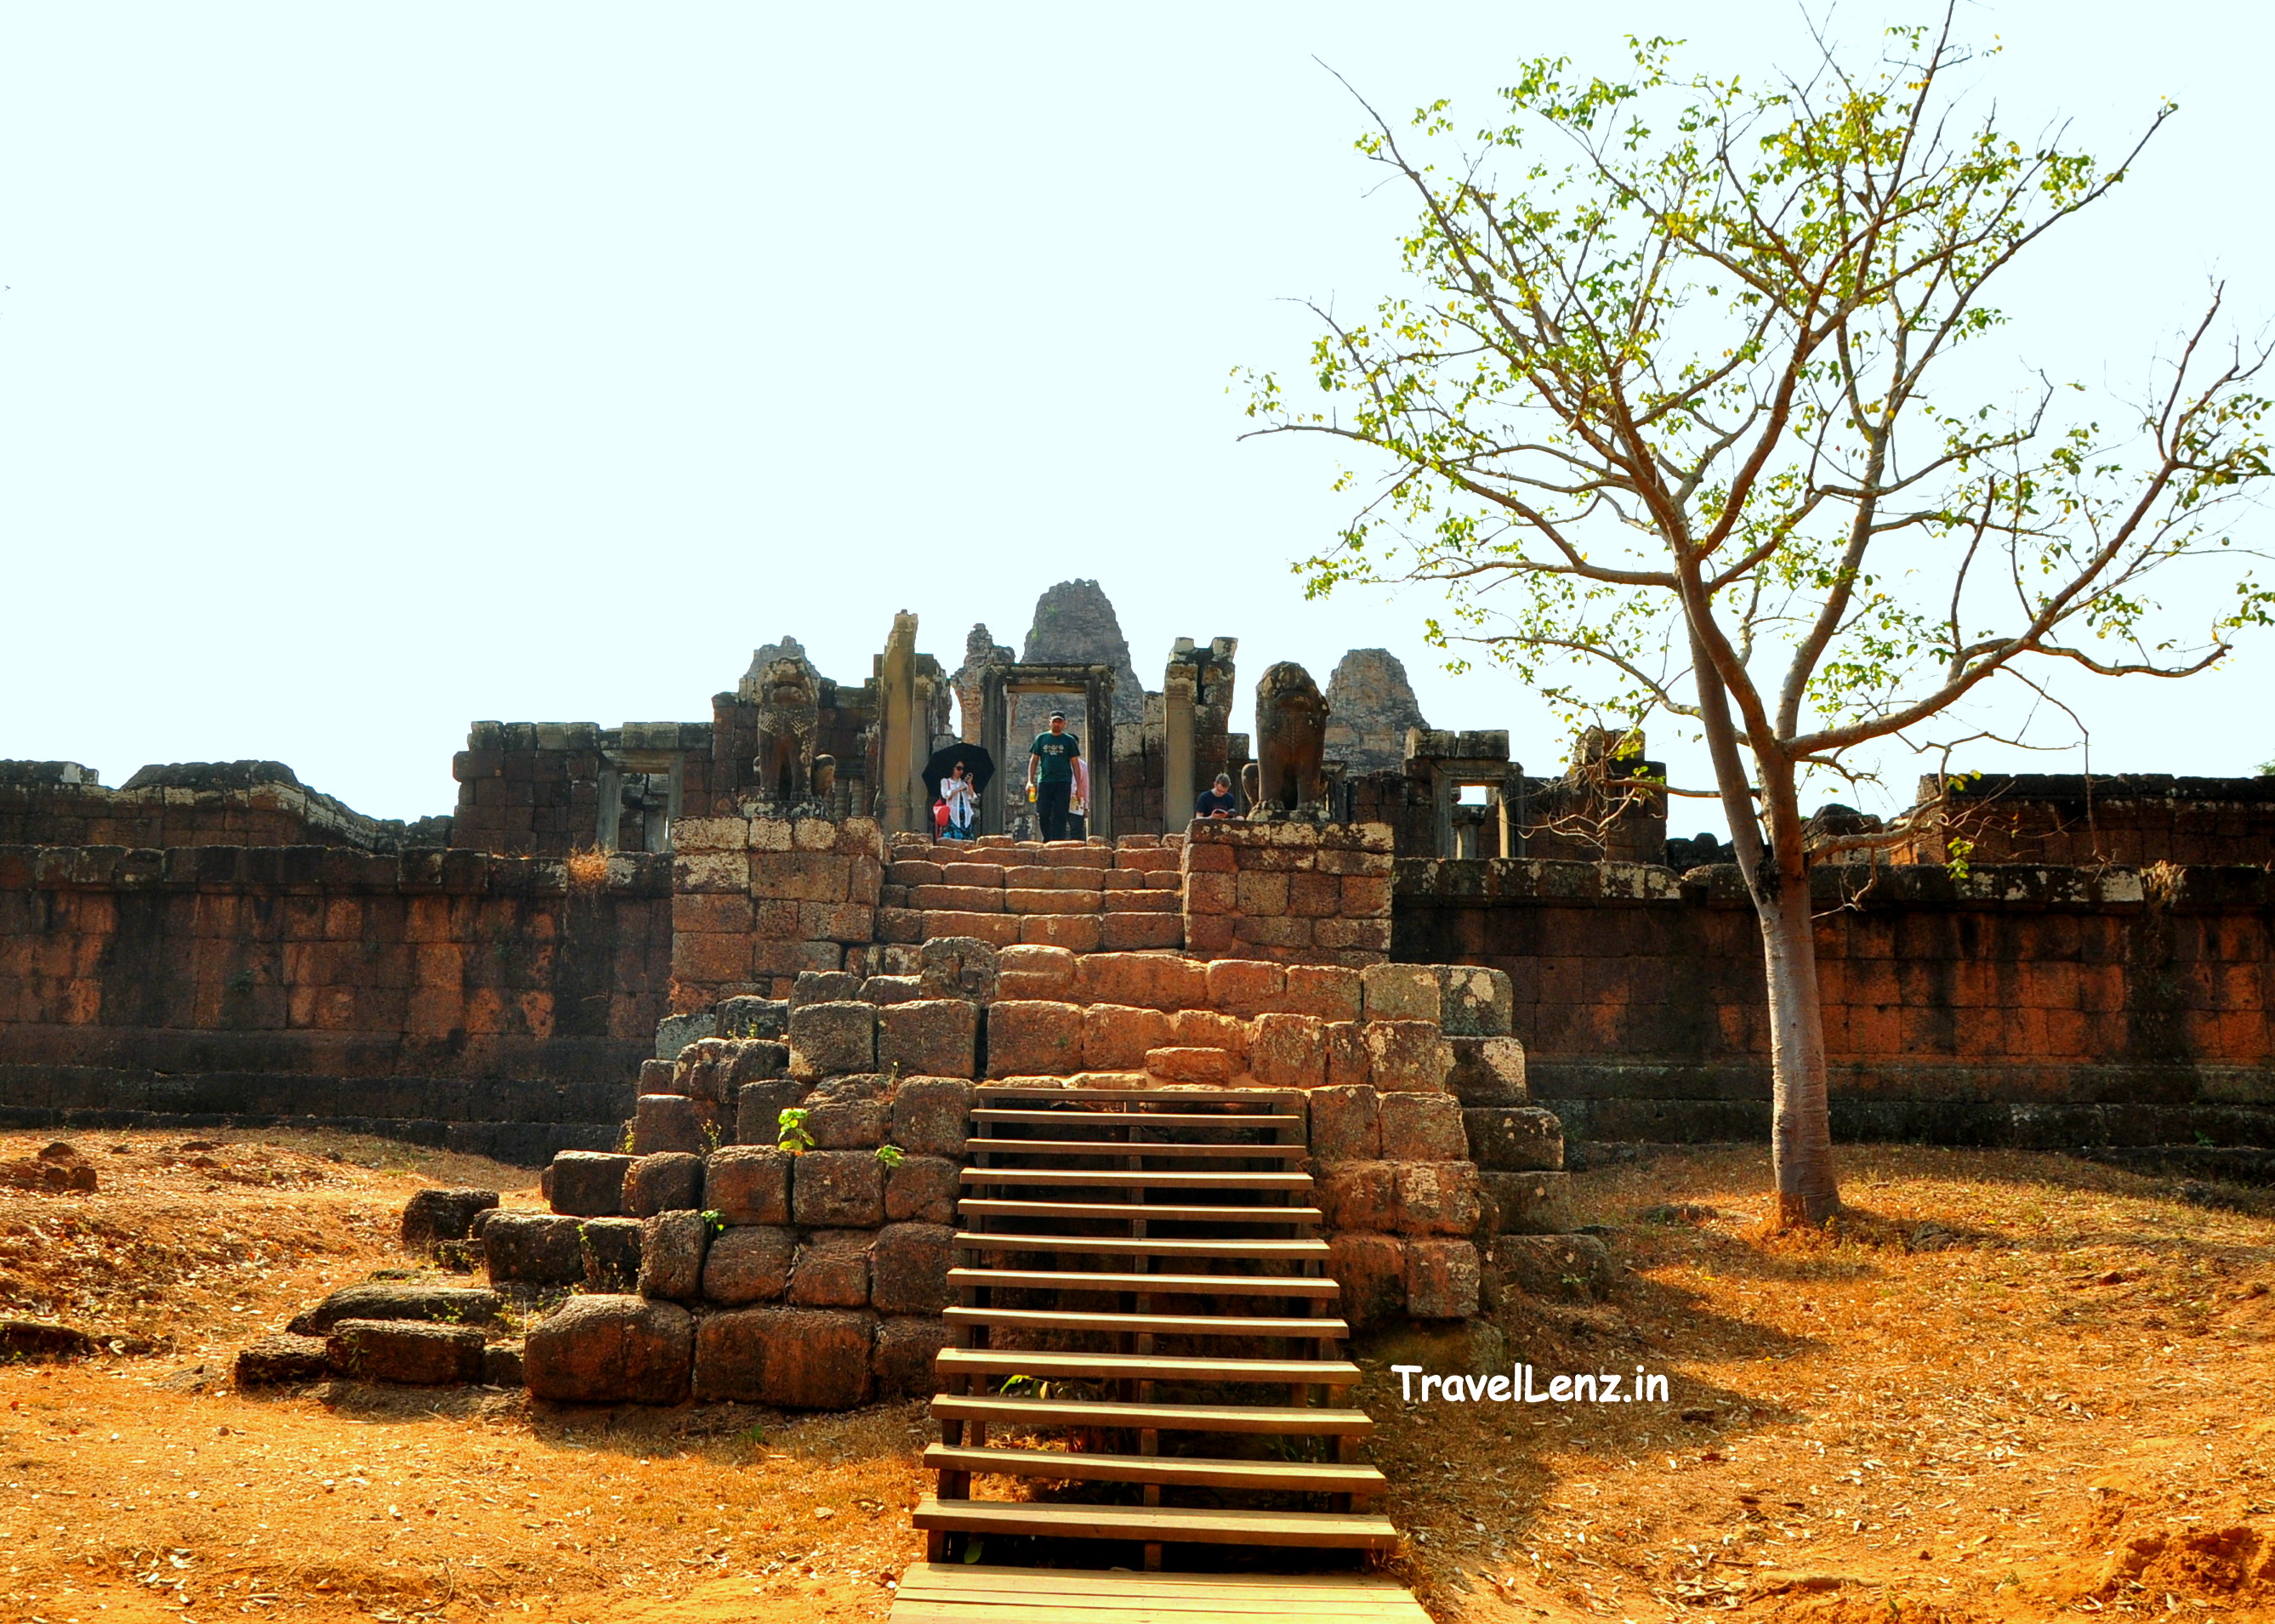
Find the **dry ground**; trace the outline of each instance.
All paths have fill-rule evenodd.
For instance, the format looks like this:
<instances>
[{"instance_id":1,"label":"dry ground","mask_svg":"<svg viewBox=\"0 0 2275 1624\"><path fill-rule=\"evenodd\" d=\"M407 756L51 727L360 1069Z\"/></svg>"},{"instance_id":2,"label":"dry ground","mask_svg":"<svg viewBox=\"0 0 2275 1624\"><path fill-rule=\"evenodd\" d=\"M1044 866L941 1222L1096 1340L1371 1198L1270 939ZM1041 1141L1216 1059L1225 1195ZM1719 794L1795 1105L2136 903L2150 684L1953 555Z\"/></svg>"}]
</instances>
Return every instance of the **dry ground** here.
<instances>
[{"instance_id":1,"label":"dry ground","mask_svg":"<svg viewBox=\"0 0 2275 1624\"><path fill-rule=\"evenodd\" d=\"M1835 1624L2177 1613L2187 1620L2275 1616L2274 1220L2192 1205L2166 1186L2061 1158L1863 1148L1848 1152L1846 1195L1865 1215L1837 1238L1765 1239L1766 1155L1752 1149L1691 1152L1581 1176L1583 1217L1608 1224L1625 1273L1608 1303L1520 1305L1508 1318L1514 1351L1541 1372L1645 1367L1672 1379L1667 1406L1402 1405L1387 1374L1366 1393L1409 1549L1394 1567L1445 1620L1808 1618ZM917 1405L805 1420L749 1410L563 1411L502 1393L337 1386L289 1399L237 1394L225 1380L229 1354L331 1288L402 1260L391 1241L403 1198L423 1183L483 1182L533 1204L529 1173L346 1137L78 1135L105 1182L93 1197L0 1190L0 1313L54 1315L109 1333L122 1351L75 1365L0 1368L0 1617L64 1622L221 1616L480 1620L520 1616L631 1624L880 1617L918 1544L903 1514L925 1486L912 1462L928 1430ZM1651 1223L1638 1214L1669 1202L1712 1210ZM45 1136L6 1134L0 1159L36 1151Z\"/></svg>"}]
</instances>

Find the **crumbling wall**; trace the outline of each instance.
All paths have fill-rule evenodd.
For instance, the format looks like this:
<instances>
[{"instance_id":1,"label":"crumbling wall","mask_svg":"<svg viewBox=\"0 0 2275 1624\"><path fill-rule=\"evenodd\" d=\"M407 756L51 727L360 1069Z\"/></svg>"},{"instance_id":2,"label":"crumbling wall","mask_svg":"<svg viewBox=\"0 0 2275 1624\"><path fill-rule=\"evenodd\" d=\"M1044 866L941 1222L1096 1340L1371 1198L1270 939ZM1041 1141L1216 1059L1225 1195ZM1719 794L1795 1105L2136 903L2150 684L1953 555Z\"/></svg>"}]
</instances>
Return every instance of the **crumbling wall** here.
<instances>
[{"instance_id":1,"label":"crumbling wall","mask_svg":"<svg viewBox=\"0 0 2275 1624\"><path fill-rule=\"evenodd\" d=\"M1927 834L1908 850L1912 860L1940 865L1964 852L1970 864L2265 865L2275 861L2275 776L2202 778L2168 775L1959 774L1946 781L1924 777L1917 792L1924 805L1944 791L1944 803Z\"/></svg>"},{"instance_id":2,"label":"crumbling wall","mask_svg":"<svg viewBox=\"0 0 2275 1624\"><path fill-rule=\"evenodd\" d=\"M117 789L102 785L94 770L74 762L0 761L0 844L53 846L117 845L132 848L229 846L331 846L374 852L447 844L450 819L424 819L412 823L365 817L334 798L301 784L291 767L274 761L146 765Z\"/></svg>"}]
</instances>

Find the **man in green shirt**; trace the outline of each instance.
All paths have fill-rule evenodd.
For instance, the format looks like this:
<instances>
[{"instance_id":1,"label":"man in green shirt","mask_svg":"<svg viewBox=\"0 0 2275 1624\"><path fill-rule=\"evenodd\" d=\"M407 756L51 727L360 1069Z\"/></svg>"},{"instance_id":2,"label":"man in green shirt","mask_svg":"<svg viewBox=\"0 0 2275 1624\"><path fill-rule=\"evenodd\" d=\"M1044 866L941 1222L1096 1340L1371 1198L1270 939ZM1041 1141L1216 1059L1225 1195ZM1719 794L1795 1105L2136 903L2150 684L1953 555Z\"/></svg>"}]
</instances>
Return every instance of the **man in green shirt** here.
<instances>
[{"instance_id":1,"label":"man in green shirt","mask_svg":"<svg viewBox=\"0 0 2275 1624\"><path fill-rule=\"evenodd\" d=\"M1032 746L1027 782L1034 790L1042 840L1048 842L1066 838L1065 825L1074 779L1074 762L1080 754L1078 737L1067 730L1064 712L1054 711L1049 717L1048 730L1037 736Z\"/></svg>"}]
</instances>

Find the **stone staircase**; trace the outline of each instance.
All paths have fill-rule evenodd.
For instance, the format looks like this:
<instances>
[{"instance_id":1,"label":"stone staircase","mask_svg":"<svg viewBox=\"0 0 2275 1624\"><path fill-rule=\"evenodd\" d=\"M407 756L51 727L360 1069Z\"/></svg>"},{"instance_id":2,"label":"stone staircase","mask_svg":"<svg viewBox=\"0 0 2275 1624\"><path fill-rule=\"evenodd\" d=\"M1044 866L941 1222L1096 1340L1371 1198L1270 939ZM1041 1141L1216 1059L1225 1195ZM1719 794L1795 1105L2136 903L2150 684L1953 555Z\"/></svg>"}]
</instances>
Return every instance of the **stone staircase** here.
<instances>
[{"instance_id":1,"label":"stone staircase","mask_svg":"<svg viewBox=\"0 0 2275 1624\"><path fill-rule=\"evenodd\" d=\"M1148 1571L1162 1568L1165 1546L1196 1544L1379 1552L1396 1544L1393 1525L1367 1508L1384 1480L1356 1456L1373 1424L1349 1401L1361 1371L1339 1354L1346 1334L1309 1174L1301 1090L1197 1086L1071 1088L1025 1084L983 1084L974 1099L949 1318L952 1345L937 1356L941 1440L925 1454L939 1487L914 1513L933 1564L950 1561L978 1537L986 1552L1021 1548L1028 1537L1136 1543ZM1061 1486L1042 1499L978 1498L973 1482Z\"/></svg>"}]
</instances>

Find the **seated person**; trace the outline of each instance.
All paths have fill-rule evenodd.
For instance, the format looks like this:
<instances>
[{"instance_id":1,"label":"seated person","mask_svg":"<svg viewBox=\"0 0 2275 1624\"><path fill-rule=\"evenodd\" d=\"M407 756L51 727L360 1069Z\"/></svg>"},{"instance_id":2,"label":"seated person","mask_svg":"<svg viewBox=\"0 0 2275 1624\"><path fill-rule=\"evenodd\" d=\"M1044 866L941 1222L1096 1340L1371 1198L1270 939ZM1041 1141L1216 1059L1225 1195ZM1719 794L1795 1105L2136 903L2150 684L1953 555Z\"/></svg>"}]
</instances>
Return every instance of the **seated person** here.
<instances>
[{"instance_id":1,"label":"seated person","mask_svg":"<svg viewBox=\"0 0 2275 1624\"><path fill-rule=\"evenodd\" d=\"M1237 816L1239 808L1236 797L1232 793L1232 782L1228 774L1221 773L1215 776L1213 787L1197 797L1194 816L1202 819L1227 819Z\"/></svg>"}]
</instances>

